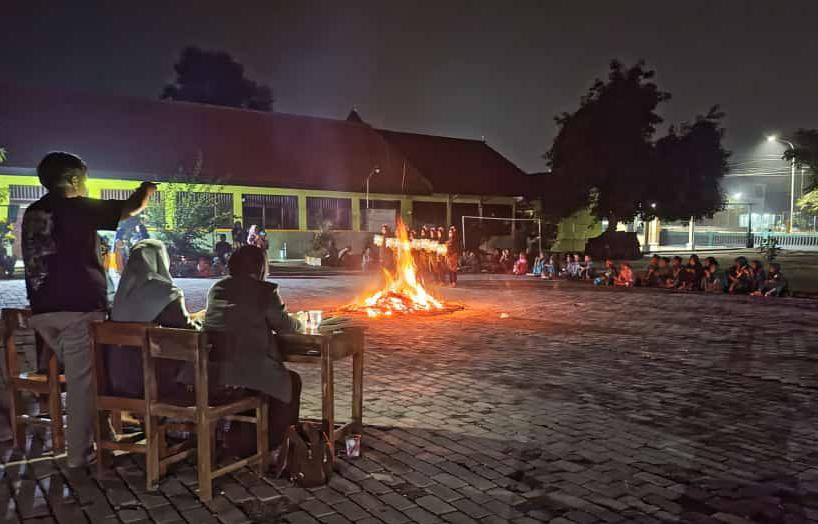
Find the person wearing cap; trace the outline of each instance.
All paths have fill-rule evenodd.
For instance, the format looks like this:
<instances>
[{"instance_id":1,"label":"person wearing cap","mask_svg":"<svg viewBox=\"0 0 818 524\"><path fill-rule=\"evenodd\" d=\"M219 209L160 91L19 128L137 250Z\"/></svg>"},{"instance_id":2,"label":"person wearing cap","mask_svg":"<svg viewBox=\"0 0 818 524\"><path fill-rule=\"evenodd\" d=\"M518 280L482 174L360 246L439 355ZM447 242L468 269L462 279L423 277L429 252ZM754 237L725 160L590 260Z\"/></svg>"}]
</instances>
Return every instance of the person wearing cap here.
<instances>
[{"instance_id":1,"label":"person wearing cap","mask_svg":"<svg viewBox=\"0 0 818 524\"><path fill-rule=\"evenodd\" d=\"M94 411L92 385L93 364L91 359L88 322L105 318L108 307L107 280L100 254L98 230L116 231L119 221L136 215L145 208L157 185L151 182L143 182L127 200L101 200L88 197L86 163L76 155L64 152L51 152L42 159L37 168L39 180L48 193L26 209L22 225L22 246L27 294L32 312L30 324L53 350L65 368L68 422L67 438L68 467L82 467L87 465L93 436Z\"/></svg>"}]
</instances>

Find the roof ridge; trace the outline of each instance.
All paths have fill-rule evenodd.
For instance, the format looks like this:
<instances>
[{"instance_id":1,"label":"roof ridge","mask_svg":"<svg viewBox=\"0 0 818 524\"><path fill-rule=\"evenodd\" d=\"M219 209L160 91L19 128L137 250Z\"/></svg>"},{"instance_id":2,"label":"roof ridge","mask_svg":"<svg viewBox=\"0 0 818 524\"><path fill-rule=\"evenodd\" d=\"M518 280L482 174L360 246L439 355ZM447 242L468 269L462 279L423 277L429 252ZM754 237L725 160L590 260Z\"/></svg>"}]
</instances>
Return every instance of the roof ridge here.
<instances>
[{"instance_id":1,"label":"roof ridge","mask_svg":"<svg viewBox=\"0 0 818 524\"><path fill-rule=\"evenodd\" d=\"M428 138L442 139L459 141L470 142L474 142L488 145L486 141L481 139L477 139L457 137L435 134L429 134L416 132L392 130L390 129L376 128L377 131L381 132L399 134L417 136Z\"/></svg>"},{"instance_id":2,"label":"roof ridge","mask_svg":"<svg viewBox=\"0 0 818 524\"><path fill-rule=\"evenodd\" d=\"M360 127L359 123L349 122L344 119L313 115L275 111L265 111L188 101L144 97L131 95L106 93L74 89L57 89L39 86L27 86L6 82L0 82L0 91L6 90L27 91L54 96L58 95L64 97L79 97L90 101L127 102L136 102L142 104L153 104L157 106L162 106L210 112L235 112L245 114L252 114L274 118L283 118L317 120Z\"/></svg>"}]
</instances>

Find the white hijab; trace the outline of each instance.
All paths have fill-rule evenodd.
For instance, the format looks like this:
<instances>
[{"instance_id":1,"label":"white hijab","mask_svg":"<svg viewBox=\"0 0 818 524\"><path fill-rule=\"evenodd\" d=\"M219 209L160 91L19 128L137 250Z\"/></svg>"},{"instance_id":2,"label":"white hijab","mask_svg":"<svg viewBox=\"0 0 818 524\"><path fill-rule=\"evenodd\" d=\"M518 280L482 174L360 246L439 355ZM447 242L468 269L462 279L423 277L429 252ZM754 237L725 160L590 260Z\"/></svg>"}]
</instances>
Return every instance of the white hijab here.
<instances>
[{"instance_id":1,"label":"white hijab","mask_svg":"<svg viewBox=\"0 0 818 524\"><path fill-rule=\"evenodd\" d=\"M167 305L183 296L181 289L175 286L169 271L169 256L163 243L153 239L147 239L139 242L133 247L116 292L110 318L115 321L146 322L153 322Z\"/></svg>"}]
</instances>

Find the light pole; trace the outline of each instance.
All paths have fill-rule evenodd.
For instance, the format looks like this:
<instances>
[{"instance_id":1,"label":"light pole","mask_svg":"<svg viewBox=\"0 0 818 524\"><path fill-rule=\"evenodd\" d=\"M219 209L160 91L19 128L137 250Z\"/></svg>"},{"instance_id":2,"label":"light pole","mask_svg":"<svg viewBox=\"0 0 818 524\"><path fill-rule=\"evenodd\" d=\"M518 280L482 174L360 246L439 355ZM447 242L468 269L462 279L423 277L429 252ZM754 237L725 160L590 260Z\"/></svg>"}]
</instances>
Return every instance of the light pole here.
<instances>
[{"instance_id":1,"label":"light pole","mask_svg":"<svg viewBox=\"0 0 818 524\"><path fill-rule=\"evenodd\" d=\"M367 177L366 180L366 207L368 210L370 206L369 203L369 198L370 178L374 175L378 174L380 171L379 167L375 166Z\"/></svg>"},{"instance_id":2,"label":"light pole","mask_svg":"<svg viewBox=\"0 0 818 524\"><path fill-rule=\"evenodd\" d=\"M791 159L791 173L790 196L790 211L789 220L787 226L787 233L793 233L794 209L795 176L796 170L796 161L794 153ZM768 142L772 142L776 141L786 145L794 152L795 148L792 142L780 138L775 135L771 135L767 137Z\"/></svg>"}]
</instances>

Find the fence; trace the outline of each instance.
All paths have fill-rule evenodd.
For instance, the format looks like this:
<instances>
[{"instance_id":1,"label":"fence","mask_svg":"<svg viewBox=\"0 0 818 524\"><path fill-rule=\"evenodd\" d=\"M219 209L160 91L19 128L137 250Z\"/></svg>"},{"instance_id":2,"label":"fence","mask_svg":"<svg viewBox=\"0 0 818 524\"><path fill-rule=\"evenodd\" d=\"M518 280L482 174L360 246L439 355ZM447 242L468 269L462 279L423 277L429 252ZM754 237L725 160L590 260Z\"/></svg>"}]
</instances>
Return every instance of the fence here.
<instances>
[{"instance_id":1,"label":"fence","mask_svg":"<svg viewBox=\"0 0 818 524\"><path fill-rule=\"evenodd\" d=\"M759 232L752 233L752 246L748 246L748 233L735 231L695 231L695 245L697 249L718 248L735 248L758 247L768 238L774 238L780 248L785 249L809 251L818 251L818 233L795 233ZM689 232L685 230L663 228L660 233L659 244L660 248L686 247L689 240Z\"/></svg>"}]
</instances>

